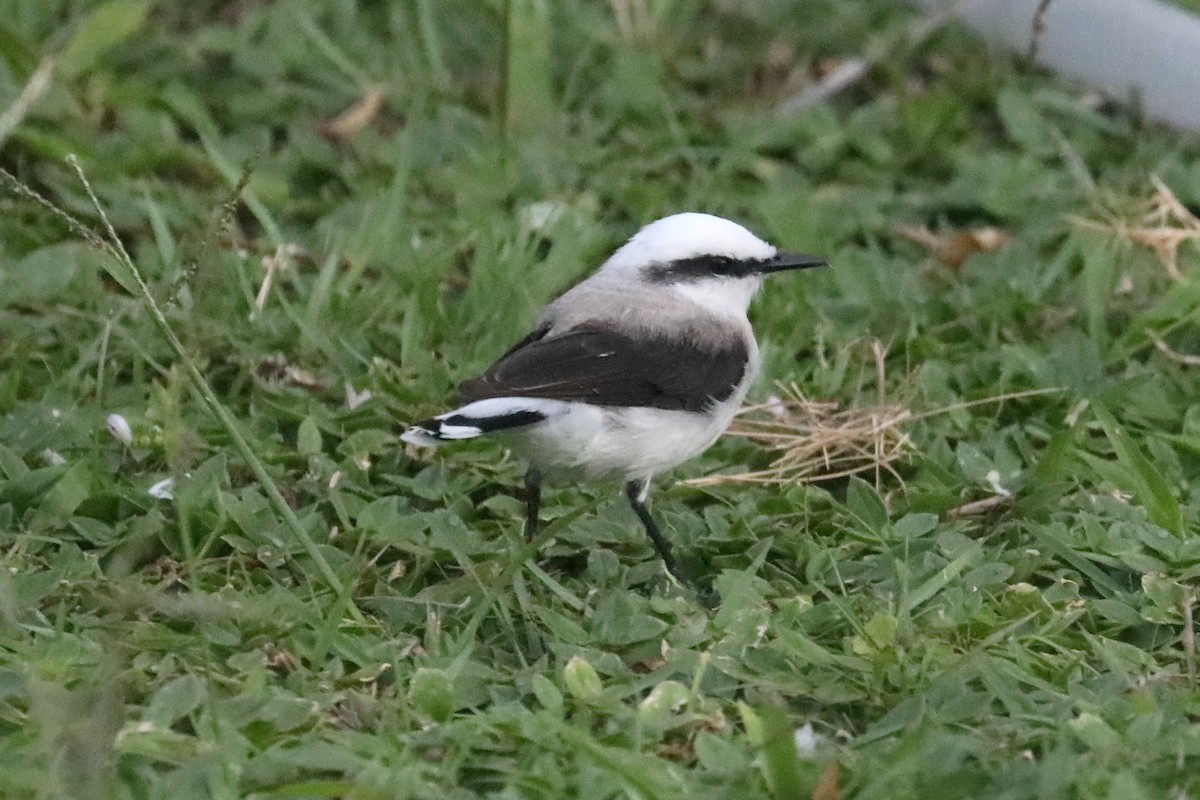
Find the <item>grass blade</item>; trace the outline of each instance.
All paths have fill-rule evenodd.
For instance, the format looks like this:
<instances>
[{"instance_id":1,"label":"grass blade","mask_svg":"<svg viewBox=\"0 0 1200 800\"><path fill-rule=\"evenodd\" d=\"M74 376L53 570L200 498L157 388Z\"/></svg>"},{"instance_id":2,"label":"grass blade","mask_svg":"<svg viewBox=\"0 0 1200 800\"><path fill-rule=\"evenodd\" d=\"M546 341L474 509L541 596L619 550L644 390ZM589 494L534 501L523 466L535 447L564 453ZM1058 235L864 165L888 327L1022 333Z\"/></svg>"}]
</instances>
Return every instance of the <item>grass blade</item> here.
<instances>
[{"instance_id":1,"label":"grass blade","mask_svg":"<svg viewBox=\"0 0 1200 800\"><path fill-rule=\"evenodd\" d=\"M1130 484L1139 503L1143 505L1154 523L1177 535L1184 534L1184 522L1181 509L1165 478L1108 411L1097 404L1094 408L1096 416L1113 447L1118 460L1127 472Z\"/></svg>"},{"instance_id":2,"label":"grass blade","mask_svg":"<svg viewBox=\"0 0 1200 800\"><path fill-rule=\"evenodd\" d=\"M505 80L502 99L503 126L510 134L515 129L532 129L554 113L554 105L550 76L550 30L548 8L545 0L507 0L506 5L506 46L504 54L504 70Z\"/></svg>"}]
</instances>

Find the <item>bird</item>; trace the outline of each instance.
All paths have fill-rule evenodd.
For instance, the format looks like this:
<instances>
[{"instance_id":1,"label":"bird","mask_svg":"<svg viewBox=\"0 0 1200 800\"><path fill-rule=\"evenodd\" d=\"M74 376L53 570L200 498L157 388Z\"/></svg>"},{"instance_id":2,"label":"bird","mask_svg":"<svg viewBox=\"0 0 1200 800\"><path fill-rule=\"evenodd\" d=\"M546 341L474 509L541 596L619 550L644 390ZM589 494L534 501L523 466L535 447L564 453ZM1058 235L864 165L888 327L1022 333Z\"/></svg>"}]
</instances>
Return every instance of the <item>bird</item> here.
<instances>
[{"instance_id":1,"label":"bird","mask_svg":"<svg viewBox=\"0 0 1200 800\"><path fill-rule=\"evenodd\" d=\"M649 511L648 498L652 478L706 451L730 425L760 367L760 353L748 316L749 304L767 275L827 265L825 258L777 249L734 221L704 213L684 211L645 225L588 277L542 308L530 333L506 351L480 375L458 385L463 405L410 425L399 438L412 445L429 447L488 435L500 440L529 464L524 479L526 540L536 538L543 481L621 482L628 501L669 574L682 584L687 582L664 535Z\"/></svg>"}]
</instances>

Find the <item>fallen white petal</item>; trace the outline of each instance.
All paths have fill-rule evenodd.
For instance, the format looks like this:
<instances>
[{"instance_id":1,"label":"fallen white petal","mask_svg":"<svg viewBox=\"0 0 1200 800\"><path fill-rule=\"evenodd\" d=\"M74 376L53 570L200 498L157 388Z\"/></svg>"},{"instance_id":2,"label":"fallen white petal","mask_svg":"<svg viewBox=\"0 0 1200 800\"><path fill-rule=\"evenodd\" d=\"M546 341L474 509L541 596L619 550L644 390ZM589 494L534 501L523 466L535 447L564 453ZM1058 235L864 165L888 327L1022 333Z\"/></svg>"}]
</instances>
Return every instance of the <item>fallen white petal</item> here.
<instances>
[{"instance_id":1,"label":"fallen white petal","mask_svg":"<svg viewBox=\"0 0 1200 800\"><path fill-rule=\"evenodd\" d=\"M815 753L817 744L817 737L811 723L807 723L794 731L794 741L797 754L801 757L806 758L810 757Z\"/></svg>"},{"instance_id":2,"label":"fallen white petal","mask_svg":"<svg viewBox=\"0 0 1200 800\"><path fill-rule=\"evenodd\" d=\"M354 410L372 398L372 393L368 388L358 393L350 383L345 384L345 396L346 404L349 410Z\"/></svg>"},{"instance_id":3,"label":"fallen white petal","mask_svg":"<svg viewBox=\"0 0 1200 800\"><path fill-rule=\"evenodd\" d=\"M112 413L106 419L106 427L111 435L123 444L130 445L133 439L132 430L127 420L120 414Z\"/></svg>"},{"instance_id":4,"label":"fallen white petal","mask_svg":"<svg viewBox=\"0 0 1200 800\"><path fill-rule=\"evenodd\" d=\"M173 485L173 478L169 477L156 483L149 488L148 494L156 499L169 500L173 500L173 495L172 491Z\"/></svg>"},{"instance_id":5,"label":"fallen white petal","mask_svg":"<svg viewBox=\"0 0 1200 800\"><path fill-rule=\"evenodd\" d=\"M762 409L776 418L783 418L787 416L787 411L782 399L776 395L770 395Z\"/></svg>"},{"instance_id":6,"label":"fallen white petal","mask_svg":"<svg viewBox=\"0 0 1200 800\"><path fill-rule=\"evenodd\" d=\"M1011 492L1005 488L1000 483L1000 473L996 470L991 470L987 473L986 477L993 491L998 495L1005 497L1011 496Z\"/></svg>"}]
</instances>

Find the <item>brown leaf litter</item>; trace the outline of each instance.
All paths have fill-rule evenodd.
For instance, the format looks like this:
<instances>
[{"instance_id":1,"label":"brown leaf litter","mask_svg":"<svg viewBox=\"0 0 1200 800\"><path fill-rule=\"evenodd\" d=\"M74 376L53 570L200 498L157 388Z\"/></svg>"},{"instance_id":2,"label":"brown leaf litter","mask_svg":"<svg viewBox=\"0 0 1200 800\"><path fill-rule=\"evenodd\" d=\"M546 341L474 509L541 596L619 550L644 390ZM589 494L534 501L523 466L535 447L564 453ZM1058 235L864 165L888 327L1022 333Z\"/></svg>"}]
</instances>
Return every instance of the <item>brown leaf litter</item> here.
<instances>
[{"instance_id":1,"label":"brown leaf litter","mask_svg":"<svg viewBox=\"0 0 1200 800\"><path fill-rule=\"evenodd\" d=\"M896 223L892 229L896 234L927 247L939 263L951 270L958 270L968 257L978 252L987 252L996 250L1005 245L1010 239L1009 233L997 227L984 227L956 230L945 233L936 233L926 226L903 223Z\"/></svg>"},{"instance_id":2,"label":"brown leaf litter","mask_svg":"<svg viewBox=\"0 0 1200 800\"><path fill-rule=\"evenodd\" d=\"M383 92L376 87L366 91L365 95L336 117L319 122L315 126L318 133L332 140L344 140L349 138L355 133L373 122L381 109L385 98Z\"/></svg>"}]
</instances>

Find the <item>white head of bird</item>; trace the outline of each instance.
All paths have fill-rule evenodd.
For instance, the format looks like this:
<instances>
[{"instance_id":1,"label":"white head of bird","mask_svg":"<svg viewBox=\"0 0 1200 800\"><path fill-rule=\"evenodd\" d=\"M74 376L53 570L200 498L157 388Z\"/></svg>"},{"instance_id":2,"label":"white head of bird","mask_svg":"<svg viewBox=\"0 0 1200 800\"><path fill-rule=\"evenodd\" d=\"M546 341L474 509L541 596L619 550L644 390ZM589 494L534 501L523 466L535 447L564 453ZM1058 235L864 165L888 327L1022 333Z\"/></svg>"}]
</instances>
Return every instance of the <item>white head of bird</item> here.
<instances>
[{"instance_id":1,"label":"white head of bird","mask_svg":"<svg viewBox=\"0 0 1200 800\"><path fill-rule=\"evenodd\" d=\"M610 278L642 284L646 291L671 291L717 314L743 317L765 274L782 270L823 265L825 259L781 251L733 221L705 213L685 212L660 219L643 227L601 266L592 280Z\"/></svg>"}]
</instances>

